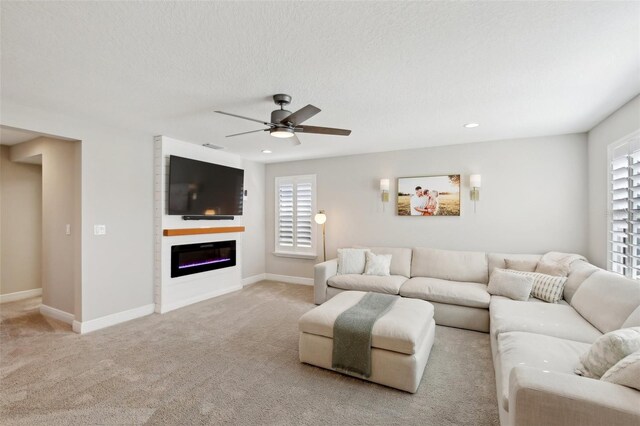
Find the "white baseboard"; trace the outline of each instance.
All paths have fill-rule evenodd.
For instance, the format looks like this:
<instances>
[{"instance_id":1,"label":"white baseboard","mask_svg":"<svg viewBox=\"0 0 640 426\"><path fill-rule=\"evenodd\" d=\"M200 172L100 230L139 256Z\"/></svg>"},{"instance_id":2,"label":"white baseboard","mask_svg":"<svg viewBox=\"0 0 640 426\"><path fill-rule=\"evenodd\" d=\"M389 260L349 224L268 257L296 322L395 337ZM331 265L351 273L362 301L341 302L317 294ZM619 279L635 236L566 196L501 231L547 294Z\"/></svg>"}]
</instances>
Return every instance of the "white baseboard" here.
<instances>
[{"instance_id":1,"label":"white baseboard","mask_svg":"<svg viewBox=\"0 0 640 426\"><path fill-rule=\"evenodd\" d=\"M42 288L36 288L38 289L33 289L0 295L0 304L14 301L21 300L42 295Z\"/></svg>"},{"instance_id":2,"label":"white baseboard","mask_svg":"<svg viewBox=\"0 0 640 426\"><path fill-rule=\"evenodd\" d=\"M155 312L163 314L179 308L203 301L211 298L219 296L236 291L240 290L242 289L242 285L229 288L218 290L193 297L175 302L172 303L162 304L159 306L155 306Z\"/></svg>"},{"instance_id":3,"label":"white baseboard","mask_svg":"<svg viewBox=\"0 0 640 426\"><path fill-rule=\"evenodd\" d=\"M70 325L74 323L74 315L70 313L45 305L41 304L39 307L39 312L43 315L66 323Z\"/></svg>"},{"instance_id":4,"label":"white baseboard","mask_svg":"<svg viewBox=\"0 0 640 426\"><path fill-rule=\"evenodd\" d=\"M278 281L286 283L314 286L314 279L310 278L291 276L266 273L266 280Z\"/></svg>"},{"instance_id":5,"label":"white baseboard","mask_svg":"<svg viewBox=\"0 0 640 426\"><path fill-rule=\"evenodd\" d=\"M82 334L94 331L145 316L154 313L155 304L150 304L139 307L94 319L82 322L78 321L73 321L73 330L78 333Z\"/></svg>"},{"instance_id":6,"label":"white baseboard","mask_svg":"<svg viewBox=\"0 0 640 426\"><path fill-rule=\"evenodd\" d=\"M268 278L266 278L267 273L261 273L263 274L259 274L245 278L242 279L242 285L243 287L251 285L264 280Z\"/></svg>"}]
</instances>

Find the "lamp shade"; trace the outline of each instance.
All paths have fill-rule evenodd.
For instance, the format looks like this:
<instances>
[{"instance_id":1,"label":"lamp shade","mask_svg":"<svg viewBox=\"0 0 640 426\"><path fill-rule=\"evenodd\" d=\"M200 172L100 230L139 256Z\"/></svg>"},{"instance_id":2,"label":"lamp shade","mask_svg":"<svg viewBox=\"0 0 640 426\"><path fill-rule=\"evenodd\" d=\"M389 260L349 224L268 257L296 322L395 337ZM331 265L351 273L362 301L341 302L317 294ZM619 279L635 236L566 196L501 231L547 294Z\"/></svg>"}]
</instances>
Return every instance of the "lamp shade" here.
<instances>
[{"instance_id":1,"label":"lamp shade","mask_svg":"<svg viewBox=\"0 0 640 426\"><path fill-rule=\"evenodd\" d=\"M327 218L325 212L324 214L324 210L319 210L317 214L314 217L314 221L318 224L323 224L325 223Z\"/></svg>"},{"instance_id":2,"label":"lamp shade","mask_svg":"<svg viewBox=\"0 0 640 426\"><path fill-rule=\"evenodd\" d=\"M380 179L380 190L383 191L389 191L390 187L390 180L388 179Z\"/></svg>"},{"instance_id":3,"label":"lamp shade","mask_svg":"<svg viewBox=\"0 0 640 426\"><path fill-rule=\"evenodd\" d=\"M481 186L481 175L479 174L473 174L475 175L470 175L470 186L473 188L480 188Z\"/></svg>"}]
</instances>

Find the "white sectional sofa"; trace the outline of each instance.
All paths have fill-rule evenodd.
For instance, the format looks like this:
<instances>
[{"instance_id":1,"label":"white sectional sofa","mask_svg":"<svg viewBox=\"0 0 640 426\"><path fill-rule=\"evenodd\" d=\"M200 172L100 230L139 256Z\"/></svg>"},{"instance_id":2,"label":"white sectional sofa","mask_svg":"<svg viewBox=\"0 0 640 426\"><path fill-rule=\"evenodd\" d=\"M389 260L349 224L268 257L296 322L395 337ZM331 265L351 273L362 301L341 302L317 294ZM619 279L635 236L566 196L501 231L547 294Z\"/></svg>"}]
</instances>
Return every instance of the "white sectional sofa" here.
<instances>
[{"instance_id":1,"label":"white sectional sofa","mask_svg":"<svg viewBox=\"0 0 640 426\"><path fill-rule=\"evenodd\" d=\"M527 301L517 301L487 293L487 283L494 268L505 268L505 259L524 260L539 260L541 255L522 255L438 250L429 248L399 248L371 247L374 254L392 254L390 276L337 275L337 258L315 266L315 303L320 304L342 291L353 290L384 292L429 301L434 307L434 317L437 324L490 333L501 425L640 425L640 392L628 387L576 375L574 371L582 354L604 333L621 328L640 326L640 283L603 270L582 260L572 262L564 291L564 300L554 304L531 298Z\"/></svg>"}]
</instances>

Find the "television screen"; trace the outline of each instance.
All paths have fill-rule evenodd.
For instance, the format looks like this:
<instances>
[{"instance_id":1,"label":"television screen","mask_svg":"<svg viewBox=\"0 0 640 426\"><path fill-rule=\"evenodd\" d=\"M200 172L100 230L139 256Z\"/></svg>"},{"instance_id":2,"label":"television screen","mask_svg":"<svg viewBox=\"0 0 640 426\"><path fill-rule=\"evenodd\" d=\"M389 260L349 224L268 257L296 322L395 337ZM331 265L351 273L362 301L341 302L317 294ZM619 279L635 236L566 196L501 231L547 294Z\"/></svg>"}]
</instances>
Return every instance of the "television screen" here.
<instances>
[{"instance_id":1,"label":"television screen","mask_svg":"<svg viewBox=\"0 0 640 426\"><path fill-rule=\"evenodd\" d=\"M205 216L226 215L242 215L243 209L243 186L244 170L176 156L170 156L169 177L168 215L201 215Z\"/></svg>"}]
</instances>

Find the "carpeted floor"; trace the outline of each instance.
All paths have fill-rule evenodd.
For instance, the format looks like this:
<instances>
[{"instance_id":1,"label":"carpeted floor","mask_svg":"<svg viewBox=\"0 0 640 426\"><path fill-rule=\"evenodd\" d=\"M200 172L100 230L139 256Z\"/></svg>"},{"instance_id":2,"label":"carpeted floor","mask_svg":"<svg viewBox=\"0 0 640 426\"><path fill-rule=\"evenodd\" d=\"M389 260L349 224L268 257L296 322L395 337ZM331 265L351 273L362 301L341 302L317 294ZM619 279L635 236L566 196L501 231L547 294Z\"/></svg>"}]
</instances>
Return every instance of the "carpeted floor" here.
<instances>
[{"instance_id":1,"label":"carpeted floor","mask_svg":"<svg viewBox=\"0 0 640 426\"><path fill-rule=\"evenodd\" d=\"M418 393L413 395L299 363L297 345L297 319L312 307L312 287L264 281L240 291L161 315L153 315L85 335L74 334L67 325L40 316L36 311L37 299L1 305L2 324L0 330L0 423L25 425L48 424L158 424L189 425L193 424L288 425L318 424L345 425L371 424L470 425L498 425L497 403L488 334L443 327L437 327L435 344Z\"/></svg>"}]
</instances>

